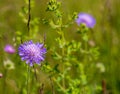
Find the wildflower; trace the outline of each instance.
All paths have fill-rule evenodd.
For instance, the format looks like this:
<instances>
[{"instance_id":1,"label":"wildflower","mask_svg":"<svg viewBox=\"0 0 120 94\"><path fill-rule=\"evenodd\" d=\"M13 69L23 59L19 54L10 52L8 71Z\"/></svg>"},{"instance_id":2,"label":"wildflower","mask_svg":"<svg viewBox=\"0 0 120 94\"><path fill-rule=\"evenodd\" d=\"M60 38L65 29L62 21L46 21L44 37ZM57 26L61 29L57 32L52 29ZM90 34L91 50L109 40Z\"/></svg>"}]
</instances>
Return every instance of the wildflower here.
<instances>
[{"instance_id":1,"label":"wildflower","mask_svg":"<svg viewBox=\"0 0 120 94\"><path fill-rule=\"evenodd\" d=\"M5 46L4 51L11 54L15 53L15 51L14 47L8 44L8 45Z\"/></svg>"},{"instance_id":2,"label":"wildflower","mask_svg":"<svg viewBox=\"0 0 120 94\"><path fill-rule=\"evenodd\" d=\"M0 72L0 78L4 77L3 76L2 72L1 74Z\"/></svg>"},{"instance_id":3,"label":"wildflower","mask_svg":"<svg viewBox=\"0 0 120 94\"><path fill-rule=\"evenodd\" d=\"M9 70L15 69L14 63L10 60L8 59L4 61L4 67Z\"/></svg>"},{"instance_id":4,"label":"wildflower","mask_svg":"<svg viewBox=\"0 0 120 94\"><path fill-rule=\"evenodd\" d=\"M89 40L88 42L90 46L94 47L96 45L94 41L93 40Z\"/></svg>"},{"instance_id":5,"label":"wildflower","mask_svg":"<svg viewBox=\"0 0 120 94\"><path fill-rule=\"evenodd\" d=\"M85 24L87 27L92 28L93 28L96 23L95 17L94 19L91 15L90 15L86 13L81 13L79 14L78 15L78 19L77 17L76 22L79 26L81 24Z\"/></svg>"},{"instance_id":6,"label":"wildflower","mask_svg":"<svg viewBox=\"0 0 120 94\"><path fill-rule=\"evenodd\" d=\"M96 65L96 66L100 71L102 73L106 72L105 71L105 67L102 63L98 62Z\"/></svg>"},{"instance_id":7,"label":"wildflower","mask_svg":"<svg viewBox=\"0 0 120 94\"><path fill-rule=\"evenodd\" d=\"M20 45L18 49L19 53L20 56L22 61L24 61L25 60L27 65L28 64L31 66L33 66L34 63L39 64L42 62L40 61L44 61L44 57L46 56L44 56L46 52L46 48L44 48L44 44L38 43L36 43L36 44L31 41L33 40L26 42Z\"/></svg>"}]
</instances>

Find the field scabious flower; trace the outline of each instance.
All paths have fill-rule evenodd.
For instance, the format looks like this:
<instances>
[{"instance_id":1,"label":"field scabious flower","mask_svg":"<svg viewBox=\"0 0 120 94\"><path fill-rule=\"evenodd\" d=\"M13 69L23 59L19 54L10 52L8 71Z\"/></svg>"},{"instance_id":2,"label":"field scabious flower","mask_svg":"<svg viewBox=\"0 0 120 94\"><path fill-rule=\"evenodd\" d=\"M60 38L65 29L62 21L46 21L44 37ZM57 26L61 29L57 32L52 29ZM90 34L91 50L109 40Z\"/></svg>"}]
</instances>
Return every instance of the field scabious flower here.
<instances>
[{"instance_id":1,"label":"field scabious flower","mask_svg":"<svg viewBox=\"0 0 120 94\"><path fill-rule=\"evenodd\" d=\"M46 50L46 48L44 48L44 44L38 43L36 43L36 44L31 41L33 40L26 42L20 45L18 49L20 57L21 57L22 61L24 61L25 60L27 64L30 64L28 65L33 66L34 63L39 64L42 62L40 61L44 61Z\"/></svg>"},{"instance_id":2,"label":"field scabious flower","mask_svg":"<svg viewBox=\"0 0 120 94\"><path fill-rule=\"evenodd\" d=\"M90 14L85 13L82 13L78 14L78 19L77 17L76 22L79 26L80 24L84 24L89 28L93 28L96 23L96 22L95 18L90 15Z\"/></svg>"},{"instance_id":3,"label":"field scabious flower","mask_svg":"<svg viewBox=\"0 0 120 94\"><path fill-rule=\"evenodd\" d=\"M13 46L8 44L4 47L4 51L10 54L16 53L15 52L15 50Z\"/></svg>"}]
</instances>

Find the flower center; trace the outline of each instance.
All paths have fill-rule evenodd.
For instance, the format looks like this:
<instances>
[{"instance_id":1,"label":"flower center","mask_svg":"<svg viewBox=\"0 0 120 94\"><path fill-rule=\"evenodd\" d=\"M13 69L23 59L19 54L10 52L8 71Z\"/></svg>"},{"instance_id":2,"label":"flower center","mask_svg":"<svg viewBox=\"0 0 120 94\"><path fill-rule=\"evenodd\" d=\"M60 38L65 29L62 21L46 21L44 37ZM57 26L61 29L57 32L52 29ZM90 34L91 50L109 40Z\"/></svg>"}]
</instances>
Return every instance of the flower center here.
<instances>
[{"instance_id":1,"label":"flower center","mask_svg":"<svg viewBox=\"0 0 120 94\"><path fill-rule=\"evenodd\" d=\"M29 51L31 56L38 56L39 55L39 51L40 51L38 47L34 44L29 44L31 45L28 45L24 48Z\"/></svg>"}]
</instances>

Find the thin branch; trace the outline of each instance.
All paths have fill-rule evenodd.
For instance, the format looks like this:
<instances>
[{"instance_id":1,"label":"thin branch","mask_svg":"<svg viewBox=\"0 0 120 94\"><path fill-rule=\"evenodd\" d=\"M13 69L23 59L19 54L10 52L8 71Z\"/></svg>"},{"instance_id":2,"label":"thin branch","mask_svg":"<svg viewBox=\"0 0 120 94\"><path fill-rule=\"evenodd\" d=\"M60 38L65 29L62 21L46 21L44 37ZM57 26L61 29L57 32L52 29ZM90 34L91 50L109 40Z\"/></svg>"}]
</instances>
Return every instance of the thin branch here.
<instances>
[{"instance_id":1,"label":"thin branch","mask_svg":"<svg viewBox=\"0 0 120 94\"><path fill-rule=\"evenodd\" d=\"M31 15L31 2L30 4L31 0L28 0L28 24L27 22L28 33L30 33L30 27Z\"/></svg>"}]
</instances>

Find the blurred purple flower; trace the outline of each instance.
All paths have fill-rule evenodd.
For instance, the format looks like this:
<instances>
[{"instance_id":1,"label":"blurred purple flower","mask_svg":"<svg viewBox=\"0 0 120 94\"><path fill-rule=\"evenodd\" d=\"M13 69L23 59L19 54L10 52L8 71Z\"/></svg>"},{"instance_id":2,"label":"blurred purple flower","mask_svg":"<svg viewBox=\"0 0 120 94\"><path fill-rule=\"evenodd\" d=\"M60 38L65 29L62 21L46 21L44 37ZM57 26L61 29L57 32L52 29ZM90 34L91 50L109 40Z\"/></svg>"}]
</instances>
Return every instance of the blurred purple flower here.
<instances>
[{"instance_id":1,"label":"blurred purple flower","mask_svg":"<svg viewBox=\"0 0 120 94\"><path fill-rule=\"evenodd\" d=\"M96 23L96 22L95 18L90 15L91 14L84 13L80 13L79 15L78 13L78 18L76 20L77 24L80 25L82 23L86 25L87 27L92 28L93 28Z\"/></svg>"},{"instance_id":2,"label":"blurred purple flower","mask_svg":"<svg viewBox=\"0 0 120 94\"><path fill-rule=\"evenodd\" d=\"M25 60L27 65L28 64L31 66L33 66L34 63L39 64L42 62L40 61L44 61L45 54L46 52L46 48L44 48L44 44L38 43L36 43L36 44L31 41L33 40L26 42L20 45L18 49L19 53L20 56L22 61L24 61Z\"/></svg>"},{"instance_id":3,"label":"blurred purple flower","mask_svg":"<svg viewBox=\"0 0 120 94\"><path fill-rule=\"evenodd\" d=\"M8 46L7 44L4 48L4 51L11 54L15 53L15 51L14 47L8 44Z\"/></svg>"}]
</instances>

